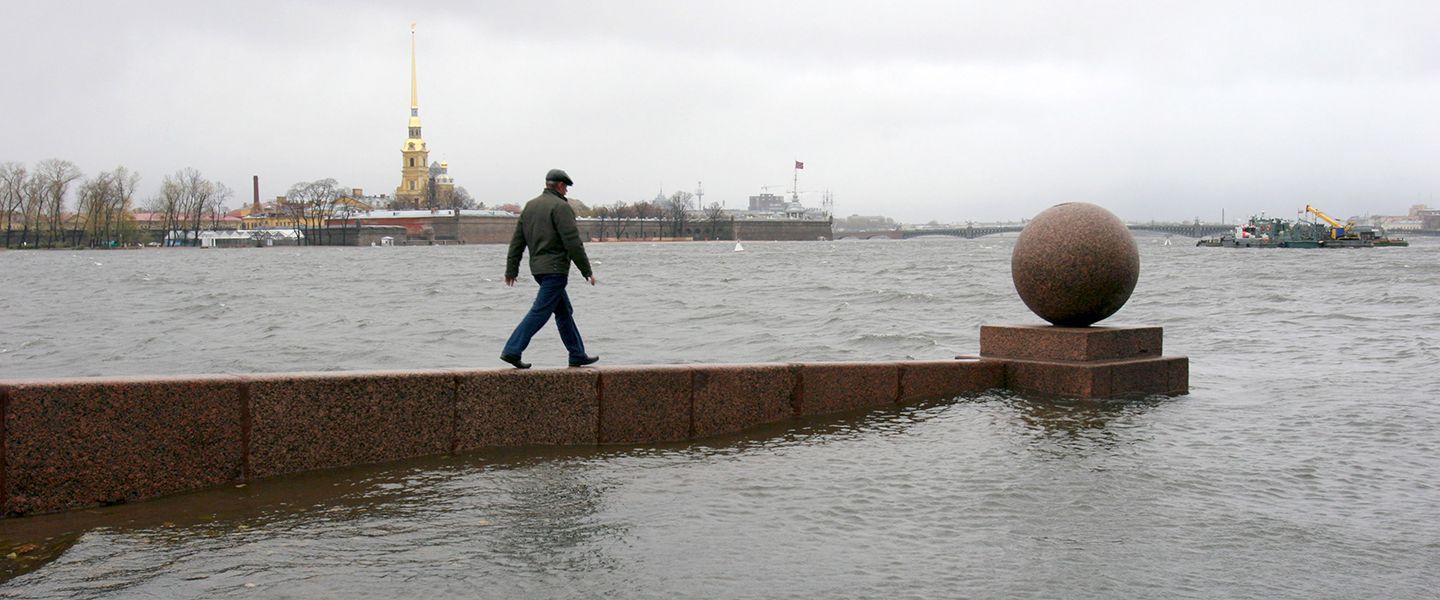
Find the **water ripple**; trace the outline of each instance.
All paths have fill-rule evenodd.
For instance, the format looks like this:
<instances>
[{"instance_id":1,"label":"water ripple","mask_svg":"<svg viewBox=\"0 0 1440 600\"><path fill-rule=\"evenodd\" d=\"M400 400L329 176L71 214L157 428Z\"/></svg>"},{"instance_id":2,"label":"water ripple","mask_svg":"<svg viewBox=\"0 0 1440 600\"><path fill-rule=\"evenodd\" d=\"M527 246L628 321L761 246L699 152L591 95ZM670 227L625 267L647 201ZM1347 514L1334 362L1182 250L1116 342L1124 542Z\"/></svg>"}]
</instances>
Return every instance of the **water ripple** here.
<instances>
[{"instance_id":1,"label":"water ripple","mask_svg":"<svg viewBox=\"0 0 1440 600\"><path fill-rule=\"evenodd\" d=\"M1439 420L1432 401L1440 343L1427 334L1440 319L1440 245L1421 242L1401 252L1250 252L1141 243L1143 271L1134 296L1114 322L1165 326L1167 352L1191 356L1191 396L1121 401L1058 401L995 393L782 424L690 444L485 452L285 477L93 511L0 521L0 547L15 551L0 598L437 596L593 598L1034 597L1429 597L1440 583ZM352 249L0 253L8 284L0 289L0 369L8 376L34 376L487 366L534 294L534 282L501 285L502 246L367 249L362 278ZM569 288L586 341L611 364L939 358L976 351L980 323L1035 322L1012 292L1008 262L1011 238L819 244L754 243L738 256L726 244L594 245L601 285ZM558 365L563 353L553 326L541 333L526 358Z\"/></svg>"}]
</instances>

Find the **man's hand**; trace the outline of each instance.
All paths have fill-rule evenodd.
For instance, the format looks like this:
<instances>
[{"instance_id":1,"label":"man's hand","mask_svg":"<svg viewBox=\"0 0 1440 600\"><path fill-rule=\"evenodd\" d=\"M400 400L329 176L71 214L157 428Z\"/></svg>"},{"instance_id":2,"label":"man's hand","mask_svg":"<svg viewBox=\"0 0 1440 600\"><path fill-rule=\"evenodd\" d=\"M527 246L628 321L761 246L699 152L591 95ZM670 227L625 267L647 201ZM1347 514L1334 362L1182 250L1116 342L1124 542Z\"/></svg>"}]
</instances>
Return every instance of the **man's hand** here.
<instances>
[{"instance_id":1,"label":"man's hand","mask_svg":"<svg viewBox=\"0 0 1440 600\"><path fill-rule=\"evenodd\" d=\"M516 277L505 277L505 284L508 286L513 287L517 279Z\"/></svg>"},{"instance_id":2,"label":"man's hand","mask_svg":"<svg viewBox=\"0 0 1440 600\"><path fill-rule=\"evenodd\" d=\"M592 276L588 277L587 279L592 286L596 285L597 281L596 277L592 275Z\"/></svg>"}]
</instances>

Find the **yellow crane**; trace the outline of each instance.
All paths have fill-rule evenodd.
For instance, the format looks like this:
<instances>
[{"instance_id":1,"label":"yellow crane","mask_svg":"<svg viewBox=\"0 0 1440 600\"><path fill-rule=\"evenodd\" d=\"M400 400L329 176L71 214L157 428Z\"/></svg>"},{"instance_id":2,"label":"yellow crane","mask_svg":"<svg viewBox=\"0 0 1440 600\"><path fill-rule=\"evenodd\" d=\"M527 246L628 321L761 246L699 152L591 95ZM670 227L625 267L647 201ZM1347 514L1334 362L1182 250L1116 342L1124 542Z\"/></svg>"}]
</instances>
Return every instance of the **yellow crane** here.
<instances>
[{"instance_id":1,"label":"yellow crane","mask_svg":"<svg viewBox=\"0 0 1440 600\"><path fill-rule=\"evenodd\" d=\"M1337 239L1346 236L1350 223L1343 224L1334 219L1320 210L1307 204L1305 210L1318 216L1332 226L1332 239Z\"/></svg>"}]
</instances>

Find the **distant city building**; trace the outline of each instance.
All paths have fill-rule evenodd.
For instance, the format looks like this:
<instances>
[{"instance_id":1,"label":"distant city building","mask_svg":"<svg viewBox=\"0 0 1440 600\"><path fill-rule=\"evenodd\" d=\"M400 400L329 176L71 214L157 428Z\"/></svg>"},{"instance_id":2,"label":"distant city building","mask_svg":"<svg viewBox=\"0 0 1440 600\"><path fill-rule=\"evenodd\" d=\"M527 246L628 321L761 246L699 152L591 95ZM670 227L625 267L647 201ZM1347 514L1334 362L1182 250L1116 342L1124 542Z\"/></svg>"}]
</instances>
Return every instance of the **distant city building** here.
<instances>
[{"instance_id":1,"label":"distant city building","mask_svg":"<svg viewBox=\"0 0 1440 600\"><path fill-rule=\"evenodd\" d=\"M168 221L172 225L178 224L185 225L190 223L176 223L185 217L175 214L167 215L161 212L135 211L130 216L141 231L154 232L164 230ZM233 211L229 213L204 216L199 225L201 230L233 230L243 227L243 219L234 215Z\"/></svg>"},{"instance_id":2,"label":"distant city building","mask_svg":"<svg viewBox=\"0 0 1440 600\"><path fill-rule=\"evenodd\" d=\"M1440 221L1433 215L1440 214L1440 210L1430 210L1425 204L1412 205L1406 215L1385 215L1351 216L1348 220L1355 223L1373 225L1392 230L1435 229L1440 228ZM1425 215L1431 214L1431 219L1427 223Z\"/></svg>"},{"instance_id":3,"label":"distant city building","mask_svg":"<svg viewBox=\"0 0 1440 600\"><path fill-rule=\"evenodd\" d=\"M250 206L232 211L226 216L238 218L240 230L258 230L296 227L300 220L301 208L288 200L286 196L277 196L274 201L262 204L258 199ZM337 198L333 205L315 212L314 216L321 220L345 217L374 210L377 204L389 199L384 196L364 196L362 188L352 188L351 195Z\"/></svg>"},{"instance_id":4,"label":"distant city building","mask_svg":"<svg viewBox=\"0 0 1440 600\"><path fill-rule=\"evenodd\" d=\"M787 201L784 196L767 193L762 194L749 197L749 206L748 210L754 212L783 212L786 208Z\"/></svg>"},{"instance_id":5,"label":"distant city building","mask_svg":"<svg viewBox=\"0 0 1440 600\"><path fill-rule=\"evenodd\" d=\"M792 219L797 220L828 220L829 214L822 208L806 208L796 199L787 200L785 196L766 193L761 194L749 197L749 206L747 210L737 212L735 219L758 220Z\"/></svg>"},{"instance_id":6,"label":"distant city building","mask_svg":"<svg viewBox=\"0 0 1440 600\"><path fill-rule=\"evenodd\" d=\"M870 230L891 229L897 226L894 220L888 217L880 216L871 216L851 215L851 216L834 220L837 229L858 230Z\"/></svg>"},{"instance_id":7,"label":"distant city building","mask_svg":"<svg viewBox=\"0 0 1440 600\"><path fill-rule=\"evenodd\" d=\"M1421 222L1421 228L1429 230L1440 230L1440 209L1427 209L1422 206L1417 212L1417 216Z\"/></svg>"}]
</instances>

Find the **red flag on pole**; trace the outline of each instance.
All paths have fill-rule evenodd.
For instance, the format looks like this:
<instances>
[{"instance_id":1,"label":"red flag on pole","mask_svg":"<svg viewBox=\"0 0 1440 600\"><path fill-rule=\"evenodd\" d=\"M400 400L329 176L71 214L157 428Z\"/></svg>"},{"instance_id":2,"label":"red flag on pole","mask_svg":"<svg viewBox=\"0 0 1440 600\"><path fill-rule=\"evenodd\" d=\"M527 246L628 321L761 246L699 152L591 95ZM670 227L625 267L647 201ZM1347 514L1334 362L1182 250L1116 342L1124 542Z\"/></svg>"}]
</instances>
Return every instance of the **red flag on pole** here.
<instances>
[{"instance_id":1,"label":"red flag on pole","mask_svg":"<svg viewBox=\"0 0 1440 600\"><path fill-rule=\"evenodd\" d=\"M800 161L795 161L795 169L800 170L804 168L804 163Z\"/></svg>"}]
</instances>

